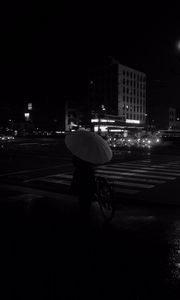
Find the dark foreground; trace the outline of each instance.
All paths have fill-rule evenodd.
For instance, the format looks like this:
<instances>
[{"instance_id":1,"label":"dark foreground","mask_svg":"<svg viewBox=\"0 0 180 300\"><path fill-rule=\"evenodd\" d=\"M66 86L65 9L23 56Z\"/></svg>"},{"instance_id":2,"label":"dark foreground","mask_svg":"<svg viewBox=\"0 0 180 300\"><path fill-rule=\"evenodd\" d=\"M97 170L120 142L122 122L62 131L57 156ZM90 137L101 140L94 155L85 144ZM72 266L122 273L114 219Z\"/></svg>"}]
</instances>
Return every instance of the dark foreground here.
<instances>
[{"instance_id":1,"label":"dark foreground","mask_svg":"<svg viewBox=\"0 0 180 300\"><path fill-rule=\"evenodd\" d=\"M164 184L158 195L156 189L149 196L153 195L152 205L142 202L133 203L120 200L120 205L113 221L109 224L105 224L97 207L93 207L91 222L81 223L77 199L72 199L62 195L62 191L56 190L56 197L44 196L46 188L46 183L41 187L43 197L29 199L28 195L23 198L18 196L18 192L2 189L3 184L16 185L23 189L23 182L27 175L31 177L39 177L58 172L64 172L65 168L64 164L71 162L71 156L65 148L63 141L51 141L42 139L34 141L15 143L8 153L3 153L0 157L0 170L1 178L0 193L1 197L0 204L0 272L1 276L0 287L0 299L101 299L154 300L158 299L180 300L180 206L166 205L159 202L159 197L166 194L165 187L169 190L168 196L171 204L176 197L178 203L179 181L174 184ZM168 161L179 159L179 147L158 147L155 154L141 153L121 153L115 157L115 161L123 161L152 156L151 160L164 161L166 154ZM9 178L2 174L17 172ZM19 170L26 173L18 174ZM37 193L33 191L28 193Z\"/></svg>"},{"instance_id":2,"label":"dark foreground","mask_svg":"<svg viewBox=\"0 0 180 300\"><path fill-rule=\"evenodd\" d=\"M179 251L180 210L170 208L121 207L117 213L114 221L110 224L105 224L97 207L92 208L91 222L85 224L80 221L77 200L43 198L33 202L23 201L17 201L13 202L1 201L0 208L0 217L1 255L0 266L1 277L0 288L0 299L126 299L180 299L179 278L180 274L179 265Z\"/></svg>"}]
</instances>

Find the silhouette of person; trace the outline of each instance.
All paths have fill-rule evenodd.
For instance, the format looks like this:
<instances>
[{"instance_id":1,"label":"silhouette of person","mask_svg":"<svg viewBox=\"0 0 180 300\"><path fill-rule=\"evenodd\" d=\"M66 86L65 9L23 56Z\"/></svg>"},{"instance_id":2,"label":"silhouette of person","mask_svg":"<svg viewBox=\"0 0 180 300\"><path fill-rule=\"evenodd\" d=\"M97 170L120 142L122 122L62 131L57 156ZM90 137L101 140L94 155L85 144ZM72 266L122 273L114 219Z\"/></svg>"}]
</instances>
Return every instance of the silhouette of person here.
<instances>
[{"instance_id":1,"label":"silhouette of person","mask_svg":"<svg viewBox=\"0 0 180 300\"><path fill-rule=\"evenodd\" d=\"M84 161L73 155L72 160L73 163L75 168L70 188L70 193L74 195L78 196L79 200L81 216L85 218L88 217L90 211L91 205L92 200L96 191L96 186L95 179L94 168L93 164Z\"/></svg>"}]
</instances>

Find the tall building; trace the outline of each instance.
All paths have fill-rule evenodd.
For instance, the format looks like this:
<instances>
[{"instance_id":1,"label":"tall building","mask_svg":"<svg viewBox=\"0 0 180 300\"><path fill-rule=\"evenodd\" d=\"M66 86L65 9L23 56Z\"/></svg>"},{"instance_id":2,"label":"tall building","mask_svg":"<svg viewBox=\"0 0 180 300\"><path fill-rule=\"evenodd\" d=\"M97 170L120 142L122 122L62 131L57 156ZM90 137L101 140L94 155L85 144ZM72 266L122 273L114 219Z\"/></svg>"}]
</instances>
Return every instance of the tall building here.
<instances>
[{"instance_id":1,"label":"tall building","mask_svg":"<svg viewBox=\"0 0 180 300\"><path fill-rule=\"evenodd\" d=\"M106 113L109 114L118 116L120 120L126 124L138 124L145 125L146 121L146 77L145 73L139 71L128 67L123 65L116 61L110 60L112 61L98 67L91 69L89 75L89 106L92 111L99 111L102 106L106 108Z\"/></svg>"},{"instance_id":2,"label":"tall building","mask_svg":"<svg viewBox=\"0 0 180 300\"><path fill-rule=\"evenodd\" d=\"M141 72L125 66L118 63L118 115L123 118L123 120L127 123L145 124L146 120L146 75Z\"/></svg>"}]
</instances>

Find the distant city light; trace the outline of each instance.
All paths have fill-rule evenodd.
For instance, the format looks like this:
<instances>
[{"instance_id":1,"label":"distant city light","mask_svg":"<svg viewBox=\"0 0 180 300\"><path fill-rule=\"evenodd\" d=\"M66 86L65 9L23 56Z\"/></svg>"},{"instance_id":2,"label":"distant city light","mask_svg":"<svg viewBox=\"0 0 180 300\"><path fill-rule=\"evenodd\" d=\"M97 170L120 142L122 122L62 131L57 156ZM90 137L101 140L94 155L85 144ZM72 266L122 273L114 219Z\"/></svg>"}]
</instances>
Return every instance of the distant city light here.
<instances>
[{"instance_id":1,"label":"distant city light","mask_svg":"<svg viewBox=\"0 0 180 300\"><path fill-rule=\"evenodd\" d=\"M123 132L125 130L119 129L109 129L110 132Z\"/></svg>"},{"instance_id":2,"label":"distant city light","mask_svg":"<svg viewBox=\"0 0 180 300\"><path fill-rule=\"evenodd\" d=\"M91 119L91 123L99 122L99 119Z\"/></svg>"},{"instance_id":3,"label":"distant city light","mask_svg":"<svg viewBox=\"0 0 180 300\"><path fill-rule=\"evenodd\" d=\"M98 132L99 128L102 132L106 132L107 130L107 126L96 126L98 125L94 126L94 131L97 132Z\"/></svg>"},{"instance_id":4,"label":"distant city light","mask_svg":"<svg viewBox=\"0 0 180 300\"><path fill-rule=\"evenodd\" d=\"M126 123L139 124L140 124L140 120L136 120L126 119Z\"/></svg>"},{"instance_id":5,"label":"distant city light","mask_svg":"<svg viewBox=\"0 0 180 300\"><path fill-rule=\"evenodd\" d=\"M116 121L114 120L102 119L99 120L102 122L111 122L111 123Z\"/></svg>"},{"instance_id":6,"label":"distant city light","mask_svg":"<svg viewBox=\"0 0 180 300\"><path fill-rule=\"evenodd\" d=\"M28 110L32 110L32 103L28 103Z\"/></svg>"},{"instance_id":7,"label":"distant city light","mask_svg":"<svg viewBox=\"0 0 180 300\"><path fill-rule=\"evenodd\" d=\"M101 122L105 122L104 123L106 122L113 123L115 122L115 120L101 119L91 119L91 123Z\"/></svg>"},{"instance_id":8,"label":"distant city light","mask_svg":"<svg viewBox=\"0 0 180 300\"><path fill-rule=\"evenodd\" d=\"M28 121L30 117L30 113L24 113L25 119Z\"/></svg>"}]
</instances>

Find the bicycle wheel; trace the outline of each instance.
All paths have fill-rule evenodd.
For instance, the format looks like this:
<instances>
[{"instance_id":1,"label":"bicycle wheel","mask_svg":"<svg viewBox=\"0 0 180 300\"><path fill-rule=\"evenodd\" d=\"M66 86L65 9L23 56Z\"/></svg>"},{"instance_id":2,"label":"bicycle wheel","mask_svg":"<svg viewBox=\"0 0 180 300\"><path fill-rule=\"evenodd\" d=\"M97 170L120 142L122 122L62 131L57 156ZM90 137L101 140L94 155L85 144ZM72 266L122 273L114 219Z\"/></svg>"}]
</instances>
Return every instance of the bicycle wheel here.
<instances>
[{"instance_id":1,"label":"bicycle wheel","mask_svg":"<svg viewBox=\"0 0 180 300\"><path fill-rule=\"evenodd\" d=\"M113 193L111 187L105 178L99 177L96 178L97 192L97 200L99 204L102 214L105 219L106 220L110 220L113 218L115 210L115 207L113 199Z\"/></svg>"}]
</instances>

